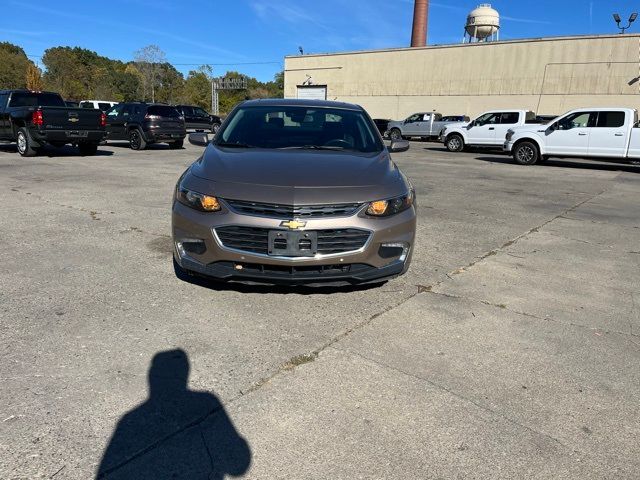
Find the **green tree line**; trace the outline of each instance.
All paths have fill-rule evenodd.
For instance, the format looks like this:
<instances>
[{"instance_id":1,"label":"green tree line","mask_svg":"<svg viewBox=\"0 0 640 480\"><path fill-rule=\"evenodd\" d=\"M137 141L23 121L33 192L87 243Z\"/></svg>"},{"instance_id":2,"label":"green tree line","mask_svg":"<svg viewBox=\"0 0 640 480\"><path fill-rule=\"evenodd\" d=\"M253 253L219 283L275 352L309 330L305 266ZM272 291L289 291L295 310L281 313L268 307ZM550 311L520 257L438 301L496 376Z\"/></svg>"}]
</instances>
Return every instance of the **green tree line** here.
<instances>
[{"instance_id":1,"label":"green tree line","mask_svg":"<svg viewBox=\"0 0 640 480\"><path fill-rule=\"evenodd\" d=\"M171 104L182 103L201 106L209 111L211 106L211 87L212 69L205 65L191 71L185 76L166 60L164 53L156 46L150 45L135 52L133 61L124 62L99 55L95 52L78 47L54 47L46 50L42 58L45 72L40 72L21 47L7 42L0 42L0 89L31 88L36 84L44 89L58 92L67 100L95 99L117 101L153 101ZM270 98L283 96L284 75L281 71L270 82L262 82L247 76L247 90L219 91L220 112L227 113L240 101L250 98ZM240 72L231 71L222 76L237 78L243 76Z\"/></svg>"}]
</instances>

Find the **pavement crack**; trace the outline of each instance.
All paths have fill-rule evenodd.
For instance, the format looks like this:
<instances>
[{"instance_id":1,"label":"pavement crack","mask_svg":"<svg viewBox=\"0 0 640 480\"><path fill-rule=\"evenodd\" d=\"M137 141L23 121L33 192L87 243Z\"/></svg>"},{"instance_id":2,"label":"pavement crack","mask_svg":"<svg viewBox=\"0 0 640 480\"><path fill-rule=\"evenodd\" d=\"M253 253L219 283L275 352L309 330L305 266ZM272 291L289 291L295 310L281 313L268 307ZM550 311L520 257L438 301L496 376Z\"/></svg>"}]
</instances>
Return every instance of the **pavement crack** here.
<instances>
[{"instance_id":1,"label":"pavement crack","mask_svg":"<svg viewBox=\"0 0 640 480\"><path fill-rule=\"evenodd\" d=\"M177 436L194 427L199 426L204 422L215 415L219 412L224 410L224 406L221 404L220 406L215 408L191 422L166 435L136 452L126 459L116 465L102 471L97 478L97 480L107 478L111 474L137 459L145 455L167 441ZM211 460L211 455L209 450L205 443L206 448Z\"/></svg>"},{"instance_id":2,"label":"pavement crack","mask_svg":"<svg viewBox=\"0 0 640 480\"><path fill-rule=\"evenodd\" d=\"M558 439L549 434L537 430L510 417L502 412L493 409L481 403L470 397L456 391L446 386L421 376L401 369L378 360L374 359L355 351L333 347L336 350L351 354L359 357L378 366L398 373L425 383L439 390L447 393L461 400L472 404L480 409L498 417L511 424L524 429L536 435L544 437L566 449L583 454L563 443Z\"/></svg>"},{"instance_id":3,"label":"pavement crack","mask_svg":"<svg viewBox=\"0 0 640 480\"><path fill-rule=\"evenodd\" d=\"M606 189L592 195L588 198L584 199L551 218L515 237L507 241L498 247L483 254L470 263L451 272L447 275L457 275L462 273L491 256L496 255L505 249L533 233L535 233L549 224L558 219L563 217L588 202L593 200L607 191Z\"/></svg>"}]
</instances>

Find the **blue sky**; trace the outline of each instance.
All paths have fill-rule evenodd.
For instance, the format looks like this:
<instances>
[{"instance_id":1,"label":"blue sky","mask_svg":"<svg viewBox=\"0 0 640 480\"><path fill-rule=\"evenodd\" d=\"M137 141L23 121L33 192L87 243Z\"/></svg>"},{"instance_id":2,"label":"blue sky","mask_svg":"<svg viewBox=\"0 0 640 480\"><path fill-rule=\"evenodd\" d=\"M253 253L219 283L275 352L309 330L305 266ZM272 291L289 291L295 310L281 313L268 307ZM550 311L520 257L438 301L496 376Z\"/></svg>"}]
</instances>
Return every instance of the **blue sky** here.
<instances>
[{"instance_id":1,"label":"blue sky","mask_svg":"<svg viewBox=\"0 0 640 480\"><path fill-rule=\"evenodd\" d=\"M24 0L0 0L3 11L21 12L19 17L3 15L5 21L0 22L0 40L19 44L36 61L46 48L59 45L80 46L112 58L131 60L134 51L148 44L157 44L165 51L169 60L185 73L201 64L213 64L215 74L221 75L228 70L237 70L267 81L281 69L284 55L296 54L299 44L308 53L343 51L407 46L410 38L413 0L182 0L61 0L46 2L28 2ZM501 39L597 33L617 32L611 14L618 11L625 20L632 11L640 11L640 1L626 0L493 0L492 4L502 15ZM482 1L476 0L432 0L429 27L429 44L456 43L461 41L466 14ZM640 32L640 19L629 31ZM23 18L22 22L6 21L10 18Z\"/></svg>"}]
</instances>

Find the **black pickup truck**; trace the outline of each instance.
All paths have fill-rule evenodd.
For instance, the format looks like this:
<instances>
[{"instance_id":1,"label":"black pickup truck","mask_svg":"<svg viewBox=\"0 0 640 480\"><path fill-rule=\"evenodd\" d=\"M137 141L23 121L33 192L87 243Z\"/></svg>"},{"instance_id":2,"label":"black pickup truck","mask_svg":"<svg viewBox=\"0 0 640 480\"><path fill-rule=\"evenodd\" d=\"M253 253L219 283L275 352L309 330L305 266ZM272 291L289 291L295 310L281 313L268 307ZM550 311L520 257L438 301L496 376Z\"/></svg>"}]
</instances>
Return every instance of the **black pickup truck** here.
<instances>
[{"instance_id":1,"label":"black pickup truck","mask_svg":"<svg viewBox=\"0 0 640 480\"><path fill-rule=\"evenodd\" d=\"M16 142L18 151L21 156L27 157L36 155L39 148L48 145L60 147L66 144L78 145L80 155L95 155L99 144L105 136L106 116L99 110L67 107L59 94L51 92L37 92L25 90L0 90L0 141Z\"/></svg>"}]
</instances>

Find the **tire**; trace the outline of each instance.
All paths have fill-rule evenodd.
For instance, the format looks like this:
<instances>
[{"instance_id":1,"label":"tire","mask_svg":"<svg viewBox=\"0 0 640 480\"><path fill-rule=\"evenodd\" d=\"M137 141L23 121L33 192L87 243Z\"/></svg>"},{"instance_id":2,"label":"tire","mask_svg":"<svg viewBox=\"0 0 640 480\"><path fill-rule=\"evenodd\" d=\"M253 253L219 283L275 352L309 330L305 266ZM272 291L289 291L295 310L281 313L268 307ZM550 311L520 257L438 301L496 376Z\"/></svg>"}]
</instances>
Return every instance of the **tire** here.
<instances>
[{"instance_id":1,"label":"tire","mask_svg":"<svg viewBox=\"0 0 640 480\"><path fill-rule=\"evenodd\" d=\"M179 149L183 148L183 144L184 142L182 139L180 140L169 143L169 148L172 149Z\"/></svg>"},{"instance_id":2,"label":"tire","mask_svg":"<svg viewBox=\"0 0 640 480\"><path fill-rule=\"evenodd\" d=\"M25 127L22 127L18 130L16 139L17 143L17 149L19 154L23 157L32 157L37 154L37 150L33 146L33 141L28 131Z\"/></svg>"},{"instance_id":3,"label":"tire","mask_svg":"<svg viewBox=\"0 0 640 480\"><path fill-rule=\"evenodd\" d=\"M403 139L401 131L397 128L394 128L390 131L389 136L390 140L394 141L398 141Z\"/></svg>"},{"instance_id":4,"label":"tire","mask_svg":"<svg viewBox=\"0 0 640 480\"><path fill-rule=\"evenodd\" d=\"M96 154L97 153L98 145L97 143L79 143L78 146L79 152L81 156L92 156Z\"/></svg>"},{"instance_id":5,"label":"tire","mask_svg":"<svg viewBox=\"0 0 640 480\"><path fill-rule=\"evenodd\" d=\"M216 134L220 128L221 124L217 123L213 123L211 127L211 132L214 134Z\"/></svg>"},{"instance_id":6,"label":"tire","mask_svg":"<svg viewBox=\"0 0 640 480\"><path fill-rule=\"evenodd\" d=\"M516 145L513 152L513 157L516 162L521 165L534 165L540 159L540 155L538 147L535 143L528 141L524 141Z\"/></svg>"},{"instance_id":7,"label":"tire","mask_svg":"<svg viewBox=\"0 0 640 480\"><path fill-rule=\"evenodd\" d=\"M449 152L459 152L463 151L465 147L464 140L462 136L458 134L452 134L447 137L445 144L446 147Z\"/></svg>"},{"instance_id":8,"label":"tire","mask_svg":"<svg viewBox=\"0 0 640 480\"><path fill-rule=\"evenodd\" d=\"M146 148L147 144L143 137L142 133L138 128L134 128L129 131L129 136L130 148L134 150L143 150Z\"/></svg>"}]
</instances>

